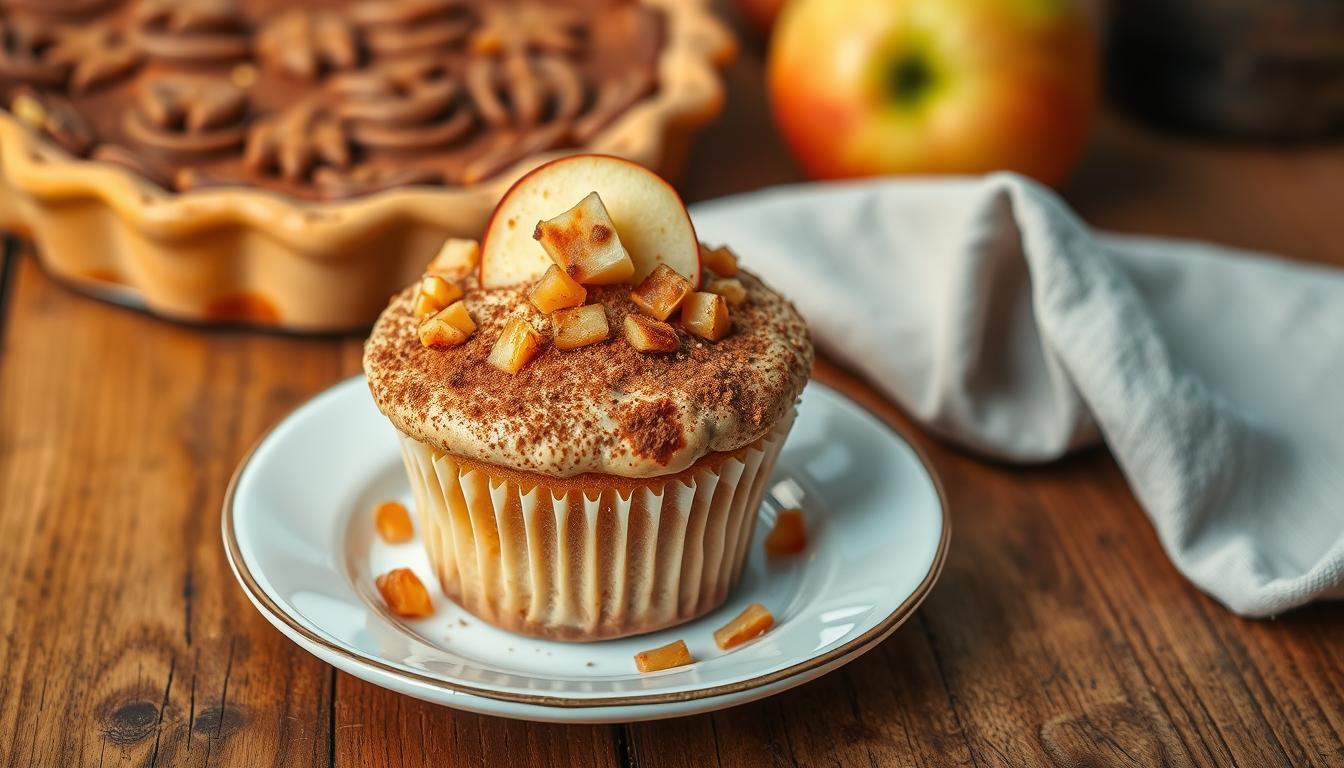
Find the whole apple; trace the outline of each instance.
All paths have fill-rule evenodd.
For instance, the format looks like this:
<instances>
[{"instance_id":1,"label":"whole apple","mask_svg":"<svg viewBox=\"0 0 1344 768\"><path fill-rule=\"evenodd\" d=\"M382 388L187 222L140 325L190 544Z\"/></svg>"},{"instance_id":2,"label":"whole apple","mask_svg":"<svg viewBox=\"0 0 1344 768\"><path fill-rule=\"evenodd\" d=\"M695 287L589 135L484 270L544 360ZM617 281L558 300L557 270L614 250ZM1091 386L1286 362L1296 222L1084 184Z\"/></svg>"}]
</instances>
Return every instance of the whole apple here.
<instances>
[{"instance_id":1,"label":"whole apple","mask_svg":"<svg viewBox=\"0 0 1344 768\"><path fill-rule=\"evenodd\" d=\"M1097 68L1093 33L1083 9L1075 0L793 0L785 5L772 37L766 74L777 127L806 174L825 179L900 173L977 173L999 170L1017 171L1048 184L1059 184L1072 169L1085 144L1096 111Z\"/></svg>"}]
</instances>

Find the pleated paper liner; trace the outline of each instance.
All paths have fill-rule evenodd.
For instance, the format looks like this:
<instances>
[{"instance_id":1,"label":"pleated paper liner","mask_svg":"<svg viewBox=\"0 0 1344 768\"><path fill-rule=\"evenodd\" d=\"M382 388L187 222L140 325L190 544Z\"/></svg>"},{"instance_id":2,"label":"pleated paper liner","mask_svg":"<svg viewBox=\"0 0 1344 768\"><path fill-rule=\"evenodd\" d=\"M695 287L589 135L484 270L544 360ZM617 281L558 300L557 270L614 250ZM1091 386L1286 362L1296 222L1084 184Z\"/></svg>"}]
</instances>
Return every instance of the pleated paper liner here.
<instances>
[{"instance_id":1,"label":"pleated paper liner","mask_svg":"<svg viewBox=\"0 0 1344 768\"><path fill-rule=\"evenodd\" d=\"M479 618L509 631L548 638L581 641L606 639L654 631L696 618L720 606L740 579L761 500L793 418L792 411L769 434L745 448L704 457L680 474L642 479L605 476L611 484L569 481L513 471L445 454L402 434L401 444L418 512L421 535L444 593Z\"/></svg>"}]
</instances>

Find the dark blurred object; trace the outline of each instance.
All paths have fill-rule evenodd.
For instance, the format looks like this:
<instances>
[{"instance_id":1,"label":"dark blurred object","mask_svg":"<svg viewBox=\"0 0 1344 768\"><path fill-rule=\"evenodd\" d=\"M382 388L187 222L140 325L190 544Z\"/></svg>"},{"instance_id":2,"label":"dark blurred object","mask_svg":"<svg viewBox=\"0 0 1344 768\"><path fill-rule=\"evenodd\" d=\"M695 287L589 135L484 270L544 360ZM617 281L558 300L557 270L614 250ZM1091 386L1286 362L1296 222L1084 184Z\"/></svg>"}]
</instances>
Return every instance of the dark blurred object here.
<instances>
[{"instance_id":1,"label":"dark blurred object","mask_svg":"<svg viewBox=\"0 0 1344 768\"><path fill-rule=\"evenodd\" d=\"M771 30L786 0L733 0L739 14L762 39L768 38Z\"/></svg>"},{"instance_id":2,"label":"dark blurred object","mask_svg":"<svg viewBox=\"0 0 1344 768\"><path fill-rule=\"evenodd\" d=\"M1114 0L1106 40L1107 88L1112 99L1125 109L1164 127L1238 138L1300 140L1344 135L1344 0Z\"/></svg>"}]
</instances>

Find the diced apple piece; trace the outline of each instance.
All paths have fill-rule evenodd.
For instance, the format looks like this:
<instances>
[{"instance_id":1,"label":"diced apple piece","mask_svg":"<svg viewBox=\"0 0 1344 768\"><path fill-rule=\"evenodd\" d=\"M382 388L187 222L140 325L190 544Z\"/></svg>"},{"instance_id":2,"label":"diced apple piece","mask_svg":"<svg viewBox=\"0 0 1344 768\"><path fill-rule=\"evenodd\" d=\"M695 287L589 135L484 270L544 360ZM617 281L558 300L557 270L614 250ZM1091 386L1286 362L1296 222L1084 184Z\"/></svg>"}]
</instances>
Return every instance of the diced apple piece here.
<instances>
[{"instance_id":1,"label":"diced apple piece","mask_svg":"<svg viewBox=\"0 0 1344 768\"><path fill-rule=\"evenodd\" d=\"M436 348L447 348L461 345L474 333L476 326L466 309L464 302L459 300L423 320L418 329L420 340L425 347Z\"/></svg>"},{"instance_id":2,"label":"diced apple piece","mask_svg":"<svg viewBox=\"0 0 1344 768\"><path fill-rule=\"evenodd\" d=\"M760 603L753 603L728 623L714 632L715 643L722 650L730 650L765 633L774 623L773 616Z\"/></svg>"},{"instance_id":3,"label":"diced apple piece","mask_svg":"<svg viewBox=\"0 0 1344 768\"><path fill-rule=\"evenodd\" d=\"M780 512L772 529L767 536L764 543L765 552L770 555L784 555L797 554L805 548L807 543L804 519L801 511L796 509L787 509Z\"/></svg>"},{"instance_id":4,"label":"diced apple piece","mask_svg":"<svg viewBox=\"0 0 1344 768\"><path fill-rule=\"evenodd\" d=\"M635 663L639 672L648 673L690 664L695 662L683 640L678 640L664 646L635 654Z\"/></svg>"},{"instance_id":5,"label":"diced apple piece","mask_svg":"<svg viewBox=\"0 0 1344 768\"><path fill-rule=\"evenodd\" d=\"M418 329L418 333L423 346L429 348L441 349L459 346L468 340L469 334L464 333L450 324L433 316L424 320Z\"/></svg>"},{"instance_id":6,"label":"diced apple piece","mask_svg":"<svg viewBox=\"0 0 1344 768\"><path fill-rule=\"evenodd\" d=\"M700 243L700 250L702 266L710 270L720 277L735 277L738 273L738 258L726 245L711 249Z\"/></svg>"},{"instance_id":7,"label":"diced apple piece","mask_svg":"<svg viewBox=\"0 0 1344 768\"><path fill-rule=\"evenodd\" d=\"M591 304L570 309L557 310L552 316L553 330L553 343L556 348L563 350L575 349L602 341L608 338L610 333L605 308L602 304Z\"/></svg>"},{"instance_id":8,"label":"diced apple piece","mask_svg":"<svg viewBox=\"0 0 1344 768\"><path fill-rule=\"evenodd\" d=\"M415 304L416 317L423 317L439 311L463 297L463 291L458 285L439 275L428 274L424 276L421 280L419 293Z\"/></svg>"},{"instance_id":9,"label":"diced apple piece","mask_svg":"<svg viewBox=\"0 0 1344 768\"><path fill-rule=\"evenodd\" d=\"M706 292L694 292L687 297L682 305L681 324L688 332L710 341L717 341L726 336L732 326L727 303L724 297L717 294Z\"/></svg>"},{"instance_id":10,"label":"diced apple piece","mask_svg":"<svg viewBox=\"0 0 1344 768\"><path fill-rule=\"evenodd\" d=\"M444 307L438 306L434 300L429 296L422 292L417 292L413 305L413 315L418 319L422 319L439 311Z\"/></svg>"},{"instance_id":11,"label":"diced apple piece","mask_svg":"<svg viewBox=\"0 0 1344 768\"><path fill-rule=\"evenodd\" d=\"M429 274L441 275L455 280L463 277L475 270L479 261L480 248L478 242L474 240L451 238L446 240L437 255L431 261L425 271Z\"/></svg>"},{"instance_id":12,"label":"diced apple piece","mask_svg":"<svg viewBox=\"0 0 1344 768\"><path fill-rule=\"evenodd\" d=\"M488 364L508 374L516 374L541 351L543 339L527 320L521 317L514 317L506 325L488 356Z\"/></svg>"},{"instance_id":13,"label":"diced apple piece","mask_svg":"<svg viewBox=\"0 0 1344 768\"><path fill-rule=\"evenodd\" d=\"M467 310L465 302L460 300L452 303L436 316L469 336L475 332L477 326Z\"/></svg>"},{"instance_id":14,"label":"diced apple piece","mask_svg":"<svg viewBox=\"0 0 1344 768\"><path fill-rule=\"evenodd\" d=\"M464 302L459 300L424 320L419 327L419 336L424 346L434 348L445 348L458 346L466 341L476 330L476 325L467 310Z\"/></svg>"},{"instance_id":15,"label":"diced apple piece","mask_svg":"<svg viewBox=\"0 0 1344 768\"><path fill-rule=\"evenodd\" d=\"M621 242L615 226L597 193L591 192L571 209L547 221L541 221L536 226L533 236L540 243L552 260L577 282L585 284L613 284L628 281L634 275L634 264Z\"/></svg>"},{"instance_id":16,"label":"diced apple piece","mask_svg":"<svg viewBox=\"0 0 1344 768\"><path fill-rule=\"evenodd\" d=\"M411 618L431 616L434 610L431 599L423 583L410 569L398 568L381 575L375 581L376 587L390 610L397 616Z\"/></svg>"},{"instance_id":17,"label":"diced apple piece","mask_svg":"<svg viewBox=\"0 0 1344 768\"><path fill-rule=\"evenodd\" d=\"M387 501L377 507L375 515L375 526L381 538L388 543L403 543L411 540L415 534L410 517L405 506L396 501Z\"/></svg>"},{"instance_id":18,"label":"diced apple piece","mask_svg":"<svg viewBox=\"0 0 1344 768\"><path fill-rule=\"evenodd\" d=\"M706 281L705 291L723 296L730 306L737 306L745 303L747 298L746 288L738 278L713 278Z\"/></svg>"},{"instance_id":19,"label":"diced apple piece","mask_svg":"<svg viewBox=\"0 0 1344 768\"><path fill-rule=\"evenodd\" d=\"M567 274L557 265L552 264L539 280L530 287L528 295L531 302L540 312L548 314L556 310L582 305L586 298L586 289Z\"/></svg>"},{"instance_id":20,"label":"diced apple piece","mask_svg":"<svg viewBox=\"0 0 1344 768\"><path fill-rule=\"evenodd\" d=\"M630 292L629 296L631 300L641 311L659 321L663 321L680 306L685 297L692 291L693 287L688 280L666 264L659 264L652 273Z\"/></svg>"},{"instance_id":21,"label":"diced apple piece","mask_svg":"<svg viewBox=\"0 0 1344 768\"><path fill-rule=\"evenodd\" d=\"M637 351L649 353L676 352L680 347L680 339L672 325L635 314L626 314L623 323L623 330L626 341Z\"/></svg>"}]
</instances>

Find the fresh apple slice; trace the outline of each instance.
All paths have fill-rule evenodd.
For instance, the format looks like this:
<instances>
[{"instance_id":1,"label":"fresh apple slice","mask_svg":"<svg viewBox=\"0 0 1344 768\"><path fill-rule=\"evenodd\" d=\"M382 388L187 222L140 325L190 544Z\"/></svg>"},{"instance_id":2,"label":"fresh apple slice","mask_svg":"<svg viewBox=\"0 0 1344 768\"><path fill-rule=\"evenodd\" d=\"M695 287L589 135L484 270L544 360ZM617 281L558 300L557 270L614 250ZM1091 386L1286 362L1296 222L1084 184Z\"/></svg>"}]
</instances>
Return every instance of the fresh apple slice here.
<instances>
[{"instance_id":1,"label":"fresh apple slice","mask_svg":"<svg viewBox=\"0 0 1344 768\"><path fill-rule=\"evenodd\" d=\"M600 197L635 267L630 284L638 284L660 264L665 264L697 286L700 280L700 248L690 218L676 191L655 173L635 163L606 155L584 154L563 157L540 166L517 181L504 195L486 227L480 258L480 285L485 288L498 288L532 282L543 275L553 261L533 238L537 224L563 214L594 191Z\"/></svg>"}]
</instances>

